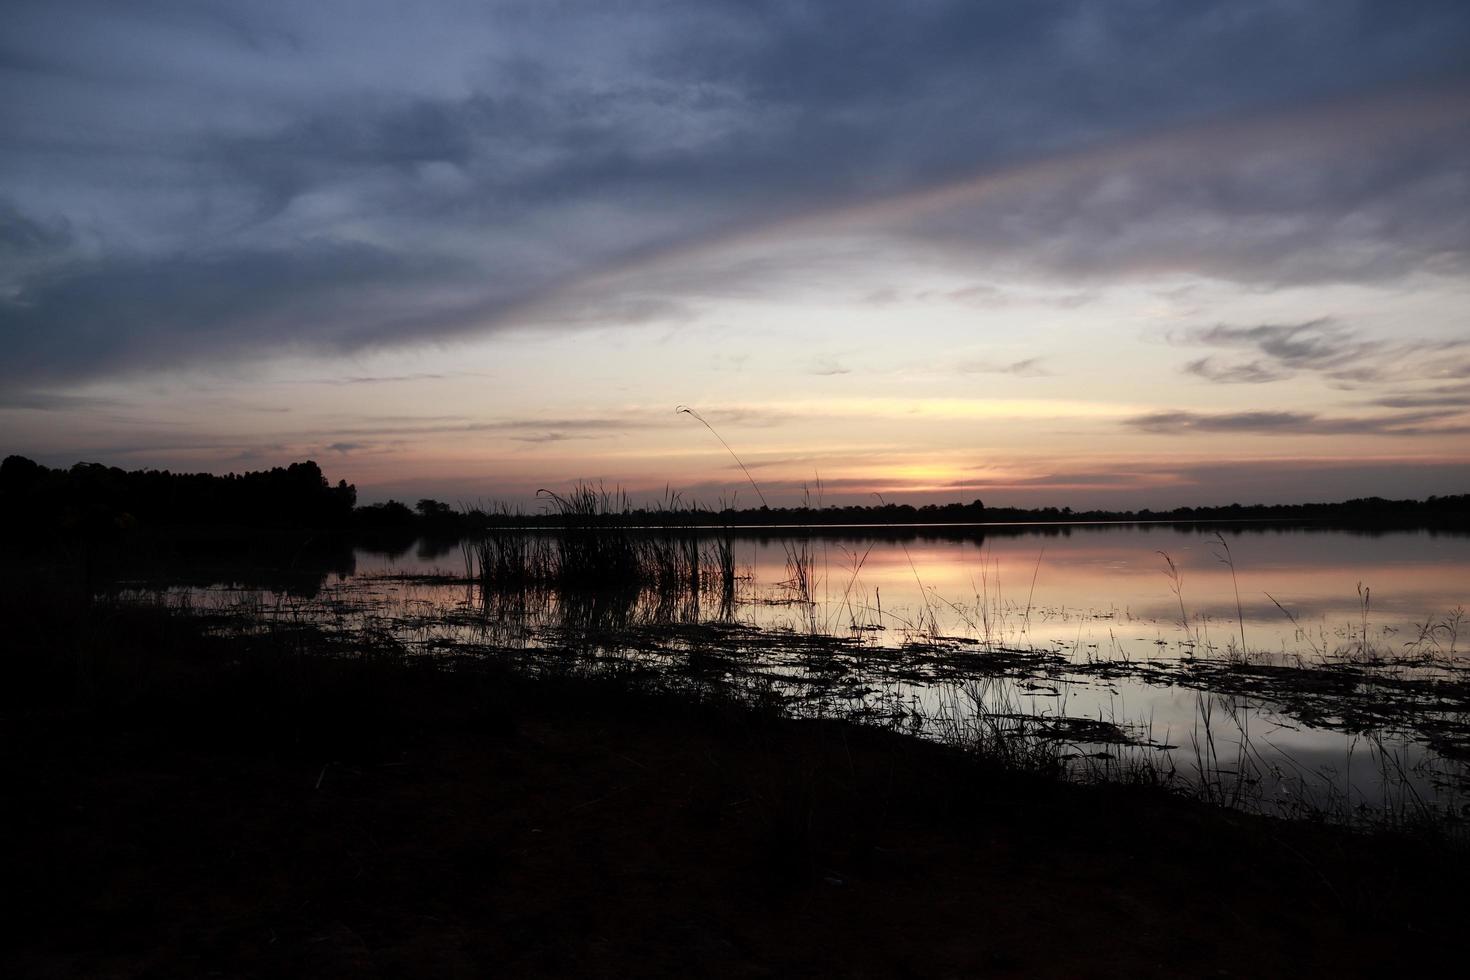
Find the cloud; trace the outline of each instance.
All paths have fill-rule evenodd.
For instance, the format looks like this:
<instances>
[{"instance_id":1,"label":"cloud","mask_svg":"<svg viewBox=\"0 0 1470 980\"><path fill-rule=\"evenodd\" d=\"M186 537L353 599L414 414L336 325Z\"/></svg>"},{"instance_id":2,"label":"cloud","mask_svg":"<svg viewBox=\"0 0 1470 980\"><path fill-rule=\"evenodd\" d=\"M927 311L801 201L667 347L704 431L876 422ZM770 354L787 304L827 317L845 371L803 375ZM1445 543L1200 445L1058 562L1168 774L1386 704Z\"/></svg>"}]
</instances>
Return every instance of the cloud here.
<instances>
[{"instance_id":1,"label":"cloud","mask_svg":"<svg viewBox=\"0 0 1470 980\"><path fill-rule=\"evenodd\" d=\"M1229 384L1243 383L1256 384L1273 382L1290 376L1288 372L1271 368L1259 360L1224 365L1214 358L1208 357L1189 362L1186 366L1186 371L1214 382Z\"/></svg>"},{"instance_id":2,"label":"cloud","mask_svg":"<svg viewBox=\"0 0 1470 980\"><path fill-rule=\"evenodd\" d=\"M347 436L418 436L461 433L501 433L519 441L551 441L569 438L590 438L599 434L613 434L633 430L671 427L677 423L671 414L667 419L661 414L642 413L611 417L563 418L520 418L479 421L449 417L421 417L384 418L367 425L339 427L332 434Z\"/></svg>"},{"instance_id":3,"label":"cloud","mask_svg":"<svg viewBox=\"0 0 1470 980\"><path fill-rule=\"evenodd\" d=\"M1339 367L1378 353L1383 345L1357 341L1352 332L1337 325L1326 317L1298 324L1284 325L1269 324L1246 327L1218 325L1196 332L1189 338L1200 345L1228 347L1253 347L1284 367L1323 370Z\"/></svg>"},{"instance_id":4,"label":"cloud","mask_svg":"<svg viewBox=\"0 0 1470 980\"><path fill-rule=\"evenodd\" d=\"M1470 341L1443 341L1411 340L1395 342L1363 339L1360 333L1327 317L1294 324L1264 324L1244 326L1222 324L1176 333L1172 339L1177 343L1226 349L1248 349L1253 353L1249 359L1233 361L1212 356L1191 361L1184 367L1187 372L1217 383L1265 383L1289 378L1299 373L1314 373L1343 384L1371 384L1443 374L1443 354L1470 347Z\"/></svg>"},{"instance_id":5,"label":"cloud","mask_svg":"<svg viewBox=\"0 0 1470 980\"><path fill-rule=\"evenodd\" d=\"M399 383L426 380L442 380L451 376L447 374L430 372L421 372L412 374L376 376L352 376L334 379L316 380L302 383L324 383L334 385L355 385Z\"/></svg>"},{"instance_id":6,"label":"cloud","mask_svg":"<svg viewBox=\"0 0 1470 980\"><path fill-rule=\"evenodd\" d=\"M1436 424L1455 418L1460 414L1449 410L1360 417L1325 417L1312 412L1272 411L1254 411L1227 413L1201 413L1189 411L1160 411L1124 419L1124 425L1145 432L1168 435L1207 433L1241 433L1315 435L1342 435L1347 434L1409 436L1456 434L1470 432L1470 424Z\"/></svg>"},{"instance_id":7,"label":"cloud","mask_svg":"<svg viewBox=\"0 0 1470 980\"><path fill-rule=\"evenodd\" d=\"M1062 486L1066 487L1095 486L1099 487L1120 486L1131 486L1137 484L1139 478L1136 472L1113 472L1090 470L1070 471L1059 469L1055 471L1029 476L1013 476L997 477L980 472L972 479L948 484L957 489L979 486L1039 487Z\"/></svg>"},{"instance_id":8,"label":"cloud","mask_svg":"<svg viewBox=\"0 0 1470 980\"><path fill-rule=\"evenodd\" d=\"M958 372L968 374L984 373L997 374L1008 374L1023 377L1040 377L1051 376L1051 372L1042 367L1042 357L1032 357L1008 363L999 363L982 360L961 361L955 368Z\"/></svg>"},{"instance_id":9,"label":"cloud","mask_svg":"<svg viewBox=\"0 0 1470 980\"><path fill-rule=\"evenodd\" d=\"M832 358L824 357L818 357L806 372L816 376L838 376L852 373L851 369L842 365Z\"/></svg>"},{"instance_id":10,"label":"cloud","mask_svg":"<svg viewBox=\"0 0 1470 980\"><path fill-rule=\"evenodd\" d=\"M1429 387L1419 391L1388 396L1373 400L1371 404L1382 407L1405 409L1424 408L1452 408L1459 407L1470 408L1470 383Z\"/></svg>"},{"instance_id":11,"label":"cloud","mask_svg":"<svg viewBox=\"0 0 1470 980\"><path fill-rule=\"evenodd\" d=\"M1315 107L1311 112L1245 119L1160 132L1071 156L1061 155L975 183L967 200L956 187L912 220L914 238L940 242L955 253L1050 273L1070 283L1127 275L1188 273L1271 288L1311 283L1389 281L1420 269L1460 275L1467 264L1467 229L1459 218L1441 209L1447 200L1464 200L1463 162L1470 148L1464 125L1470 106L1463 88L1423 101L1437 107L1425 118L1406 97L1395 115L1392 100Z\"/></svg>"},{"instance_id":12,"label":"cloud","mask_svg":"<svg viewBox=\"0 0 1470 980\"><path fill-rule=\"evenodd\" d=\"M512 441L536 445L546 444L586 438L591 438L591 433L585 433L581 434L564 432L546 432L538 434L511 436Z\"/></svg>"},{"instance_id":13,"label":"cloud","mask_svg":"<svg viewBox=\"0 0 1470 980\"><path fill-rule=\"evenodd\" d=\"M64 381L293 352L330 353L419 344L512 326L551 328L688 320L702 291L800 273L761 265L595 288L602 277L819 215L845 221L853 208L898 201L868 215L899 243L918 242L955 262L1010 263L1045 274L1084 278L1181 268L1256 283L1376 280L1428 268L1461 275L1467 252L1463 71L1470 19L1462 3L1241 2L1225 17L1210 4L986 5L940 0L901 10L879 0L826 5L698 0L676 5L381 5L97 4L78 0L14 0L0 44L0 180L11 200L0 208L0 381ZM1384 91L1448 77L1452 82L1399 99L1407 109L1372 108ZM999 180L993 191L943 198L979 178Z\"/></svg>"},{"instance_id":14,"label":"cloud","mask_svg":"<svg viewBox=\"0 0 1470 980\"><path fill-rule=\"evenodd\" d=\"M16 294L0 302L0 334L6 342L0 377L8 381L49 382L107 372L166 368L224 356L261 358L295 352L337 352L373 346L390 338L395 331L453 318L455 299L435 300L434 283L444 286L446 273L424 257L407 257L372 246L318 242L301 244L293 251L231 251L158 257L114 257L83 263L30 281Z\"/></svg>"},{"instance_id":15,"label":"cloud","mask_svg":"<svg viewBox=\"0 0 1470 980\"><path fill-rule=\"evenodd\" d=\"M53 255L71 244L72 238L69 229L63 221L49 226L25 214L10 201L0 199L0 255L11 261L42 255Z\"/></svg>"},{"instance_id":16,"label":"cloud","mask_svg":"<svg viewBox=\"0 0 1470 980\"><path fill-rule=\"evenodd\" d=\"M53 392L8 388L0 390L0 410L15 409L49 412L58 412L116 407L119 403L112 399Z\"/></svg>"}]
</instances>

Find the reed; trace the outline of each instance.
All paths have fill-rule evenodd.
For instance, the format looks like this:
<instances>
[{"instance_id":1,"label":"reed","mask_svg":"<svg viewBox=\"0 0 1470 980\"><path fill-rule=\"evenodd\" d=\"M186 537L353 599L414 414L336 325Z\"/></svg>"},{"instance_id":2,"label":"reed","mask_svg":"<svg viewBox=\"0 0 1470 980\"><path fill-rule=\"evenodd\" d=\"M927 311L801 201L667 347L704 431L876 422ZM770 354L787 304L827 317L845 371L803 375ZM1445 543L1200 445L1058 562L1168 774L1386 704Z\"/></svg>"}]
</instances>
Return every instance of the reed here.
<instances>
[{"instance_id":1,"label":"reed","mask_svg":"<svg viewBox=\"0 0 1470 980\"><path fill-rule=\"evenodd\" d=\"M1165 552L1161 550L1157 552L1163 559L1166 565L1165 574L1169 579L1171 590L1178 601L1181 619L1181 626L1185 634L1186 640L1190 645L1195 645L1197 641L1190 625L1182 596L1183 574L1171 557Z\"/></svg>"},{"instance_id":2,"label":"reed","mask_svg":"<svg viewBox=\"0 0 1470 980\"><path fill-rule=\"evenodd\" d=\"M1240 640L1240 651L1242 659L1249 659L1249 654L1245 636L1243 609L1241 601L1235 567L1229 546L1222 535L1217 531L1215 537L1222 553L1216 553L1216 558L1230 570L1235 599Z\"/></svg>"},{"instance_id":3,"label":"reed","mask_svg":"<svg viewBox=\"0 0 1470 980\"><path fill-rule=\"evenodd\" d=\"M786 553L786 579L784 583L791 591L795 602L801 606L806 627L809 632L816 633L820 630L814 599L814 557L809 540L803 537L799 542L784 539L783 546ZM716 438L739 467L764 507L769 507L767 499L746 465L709 421L691 407L681 405L676 408L676 414L687 415L700 423ZM810 491L803 489L803 510L811 506ZM821 481L817 478L818 509L820 509ZM722 578L725 565L721 564Z\"/></svg>"},{"instance_id":4,"label":"reed","mask_svg":"<svg viewBox=\"0 0 1470 980\"><path fill-rule=\"evenodd\" d=\"M635 512L626 492L584 482L563 493L542 489L538 494L557 523L552 527L518 525L509 512L465 547L467 569L487 597L514 593L539 592L556 595L571 621L624 626L633 607L642 605L654 620L698 620L701 599L711 597L718 602L723 618L732 614L737 584L733 534L728 526L710 533L693 526L708 513L684 501L680 494L668 491L654 512L658 520L652 527L634 525Z\"/></svg>"}]
</instances>

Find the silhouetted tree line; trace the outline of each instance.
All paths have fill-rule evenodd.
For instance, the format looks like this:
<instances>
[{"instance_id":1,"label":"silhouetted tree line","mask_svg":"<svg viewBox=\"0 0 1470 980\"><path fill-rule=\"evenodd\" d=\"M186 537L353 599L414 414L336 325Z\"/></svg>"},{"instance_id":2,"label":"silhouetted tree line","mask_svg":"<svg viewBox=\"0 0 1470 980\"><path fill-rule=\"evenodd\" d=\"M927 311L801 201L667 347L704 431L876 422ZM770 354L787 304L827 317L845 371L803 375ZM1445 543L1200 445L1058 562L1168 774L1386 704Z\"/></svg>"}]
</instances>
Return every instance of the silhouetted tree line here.
<instances>
[{"instance_id":1,"label":"silhouetted tree line","mask_svg":"<svg viewBox=\"0 0 1470 980\"><path fill-rule=\"evenodd\" d=\"M1185 507L1159 511L1088 510L1076 511L1069 507L1022 508L985 506L982 502L914 505L903 504L779 507L704 509L635 508L597 518L602 523L621 526L688 526L704 524L733 525L811 526L909 524L1141 522L1255 521L1277 523L1303 523L1357 527L1426 527L1470 529L1470 495L1432 496L1422 500L1395 500L1373 497L1330 503ZM564 522L559 514L484 513L470 510L456 517L481 525L553 526ZM451 508L433 501L419 501L420 513L430 504L452 514Z\"/></svg>"},{"instance_id":2,"label":"silhouetted tree line","mask_svg":"<svg viewBox=\"0 0 1470 980\"><path fill-rule=\"evenodd\" d=\"M1162 511L1092 511L1074 512L1064 507L1062 521L1259 521L1263 522L1328 524L1355 527L1419 527L1470 528L1470 494L1442 496L1431 495L1423 500L1370 497L1337 502L1266 505L1242 505L1237 503L1221 506L1183 507ZM997 521L1046 519L1035 516L1042 512L1014 509L993 509L986 520Z\"/></svg>"},{"instance_id":3,"label":"silhouetted tree line","mask_svg":"<svg viewBox=\"0 0 1470 980\"><path fill-rule=\"evenodd\" d=\"M695 505L677 507L633 508L592 518L578 519L619 526L682 526L739 524L784 526L857 524L974 523L991 519L985 505L978 499L970 503L929 504L918 507L896 504L810 507L812 506L708 509ZM481 518L490 525L559 525L565 521L560 513L527 514L504 512L486 515L471 511L470 515ZM420 509L425 504L434 501L420 501Z\"/></svg>"},{"instance_id":4,"label":"silhouetted tree line","mask_svg":"<svg viewBox=\"0 0 1470 980\"><path fill-rule=\"evenodd\" d=\"M343 481L331 485L313 460L240 475L185 474L156 470L126 471L89 462L55 470L14 454L0 463L0 512L12 535L33 539L70 533L102 538L138 526L213 526L353 529L406 538L419 535L444 538L489 526L556 526L566 519L557 513L484 512L425 498L412 506L396 501L356 507L356 487ZM1130 511L1004 508L987 507L981 502L914 505L900 504L703 509L699 507L629 508L583 520L610 525L689 526L702 524L800 526L1115 521L1249 521L1322 524L1358 527L1426 527L1470 529L1470 494L1411 500L1361 498L1335 503L1201 507Z\"/></svg>"},{"instance_id":5,"label":"silhouetted tree line","mask_svg":"<svg viewBox=\"0 0 1470 980\"><path fill-rule=\"evenodd\" d=\"M356 501L356 488L342 480L331 486L315 462L307 461L261 471L238 474L175 473L165 470L126 470L94 463L79 463L67 469L50 468L14 454L0 463L0 513L12 532L34 538L66 533L105 538L138 526L219 526L345 528L351 525Z\"/></svg>"},{"instance_id":6,"label":"silhouetted tree line","mask_svg":"<svg viewBox=\"0 0 1470 980\"><path fill-rule=\"evenodd\" d=\"M467 525L481 526L489 520L488 515L477 509L459 510L446 503L427 498L419 500L413 509L396 500L358 507L354 516L354 522L359 527L379 529L407 529L437 531L453 531Z\"/></svg>"}]
</instances>

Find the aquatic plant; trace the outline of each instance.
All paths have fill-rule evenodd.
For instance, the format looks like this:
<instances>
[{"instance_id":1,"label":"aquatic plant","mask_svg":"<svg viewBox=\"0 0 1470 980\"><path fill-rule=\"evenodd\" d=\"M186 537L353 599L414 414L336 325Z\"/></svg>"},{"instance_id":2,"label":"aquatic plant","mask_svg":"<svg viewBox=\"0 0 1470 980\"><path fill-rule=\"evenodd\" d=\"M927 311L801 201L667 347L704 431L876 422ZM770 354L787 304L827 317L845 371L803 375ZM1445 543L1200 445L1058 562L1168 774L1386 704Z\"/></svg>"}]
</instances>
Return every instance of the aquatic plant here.
<instances>
[{"instance_id":1,"label":"aquatic plant","mask_svg":"<svg viewBox=\"0 0 1470 980\"><path fill-rule=\"evenodd\" d=\"M622 605L629 608L646 595L667 618L698 618L699 601L712 593L723 611L733 610L737 579L733 535L728 527L711 530L696 525L708 513L686 503L679 494L668 492L658 511L666 519L651 528L630 524L634 511L625 491L579 483L564 493L541 489L539 495L557 521L551 527L532 527L500 521L486 528L465 550L468 575L487 593L550 591L568 606L596 611L612 609L612 598L620 596ZM606 616L591 615L590 621L604 621Z\"/></svg>"}]
</instances>

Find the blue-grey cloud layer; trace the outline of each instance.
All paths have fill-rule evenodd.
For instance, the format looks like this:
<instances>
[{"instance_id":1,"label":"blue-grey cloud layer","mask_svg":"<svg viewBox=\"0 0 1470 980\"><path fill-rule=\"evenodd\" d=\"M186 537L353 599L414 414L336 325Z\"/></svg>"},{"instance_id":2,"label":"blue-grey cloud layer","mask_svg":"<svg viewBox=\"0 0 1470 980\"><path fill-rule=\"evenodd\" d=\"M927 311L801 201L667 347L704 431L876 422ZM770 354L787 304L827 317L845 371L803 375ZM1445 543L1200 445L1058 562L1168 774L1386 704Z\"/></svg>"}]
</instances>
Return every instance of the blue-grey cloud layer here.
<instances>
[{"instance_id":1,"label":"blue-grey cloud layer","mask_svg":"<svg viewBox=\"0 0 1470 980\"><path fill-rule=\"evenodd\" d=\"M1185 135L1117 173L1105 163L1041 188L913 222L902 230L960 256L1001 254L1072 276L1171 265L1252 281L1351 280L1462 267L1470 244L1470 138L1465 122L1470 13L1464 2L951 2L415 3L10 2L0 52L0 381L38 385L282 350L347 351L494 328L537 299L600 268L780 219L1174 131ZM1208 119L1239 125L1318 107L1336 121L1278 148L1269 134L1234 160L1196 131ZM1451 108L1378 139L1341 106L1391 97L1415 106L1418 94ZM1198 373L1249 382L1249 369L1204 362ZM606 316L635 319L648 311L613 305Z\"/></svg>"}]
</instances>

